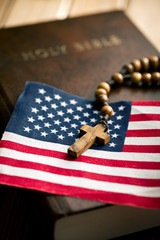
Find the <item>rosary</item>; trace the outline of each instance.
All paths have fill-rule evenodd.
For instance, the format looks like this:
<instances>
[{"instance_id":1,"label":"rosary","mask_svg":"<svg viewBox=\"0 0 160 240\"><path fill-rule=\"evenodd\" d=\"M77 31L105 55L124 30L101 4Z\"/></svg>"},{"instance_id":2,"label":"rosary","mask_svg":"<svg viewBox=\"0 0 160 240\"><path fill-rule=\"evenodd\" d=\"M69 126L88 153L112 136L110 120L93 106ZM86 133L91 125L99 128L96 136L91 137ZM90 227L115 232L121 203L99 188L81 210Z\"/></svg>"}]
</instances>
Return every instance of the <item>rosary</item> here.
<instances>
[{"instance_id":1,"label":"rosary","mask_svg":"<svg viewBox=\"0 0 160 240\"><path fill-rule=\"evenodd\" d=\"M142 83L148 85L152 82L154 84L158 84L160 81L160 72L158 71L160 66L160 58L157 56L152 56L148 58L145 57L140 60L135 59L127 65L123 66L121 71L118 73L114 73L109 82L101 82L98 86L95 95L97 103L101 106L101 114L102 116L100 121L93 127L89 126L90 125L85 125L80 128L80 132L81 138L80 138L68 148L68 155L74 158L78 158L81 154L89 148L96 142L100 144L104 145L108 143L111 135L107 134L108 129L107 120L114 114L112 107L108 103L108 95L112 87L116 84L121 84L128 81L131 81L131 83L136 84Z\"/></svg>"}]
</instances>

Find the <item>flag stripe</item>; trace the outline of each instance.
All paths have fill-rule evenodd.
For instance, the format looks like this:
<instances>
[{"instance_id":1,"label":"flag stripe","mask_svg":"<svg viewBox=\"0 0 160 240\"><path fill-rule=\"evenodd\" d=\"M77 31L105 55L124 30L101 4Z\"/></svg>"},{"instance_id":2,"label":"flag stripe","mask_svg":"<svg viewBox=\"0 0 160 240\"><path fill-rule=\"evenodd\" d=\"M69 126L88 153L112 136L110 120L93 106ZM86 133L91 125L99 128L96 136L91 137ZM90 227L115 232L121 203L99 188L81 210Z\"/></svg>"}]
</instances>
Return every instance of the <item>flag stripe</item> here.
<instances>
[{"instance_id":1,"label":"flag stripe","mask_svg":"<svg viewBox=\"0 0 160 240\"><path fill-rule=\"evenodd\" d=\"M125 141L125 145L141 145L143 148L143 145L148 145L152 146L156 145L159 146L160 149L159 142L160 144L160 137L146 137L144 142L144 137L136 137L138 138L132 137L126 137Z\"/></svg>"},{"instance_id":2,"label":"flag stripe","mask_svg":"<svg viewBox=\"0 0 160 240\"><path fill-rule=\"evenodd\" d=\"M140 122L134 121L136 122L129 122L128 129L131 130L137 130L142 129L140 130L144 129L142 130L149 129L160 129L160 125L159 121L138 121Z\"/></svg>"},{"instance_id":3,"label":"flag stripe","mask_svg":"<svg viewBox=\"0 0 160 240\"><path fill-rule=\"evenodd\" d=\"M141 105L143 106L139 105L135 105L134 108L131 109L131 115L140 114L144 113L147 114L153 114L157 113L155 114L160 114L160 107L158 106L147 106Z\"/></svg>"},{"instance_id":4,"label":"flag stripe","mask_svg":"<svg viewBox=\"0 0 160 240\"><path fill-rule=\"evenodd\" d=\"M48 193L57 194L69 195L74 197L78 197L86 199L95 200L95 191L91 189L90 189L75 187L66 186L58 184L52 183L47 182L34 179L30 179L23 177L18 177L10 176L3 174L0 177L2 183L15 186L28 188L31 189L38 189L42 191L47 191ZM160 199L159 197L153 198L155 197L151 197L135 196L135 195L120 193L122 194L107 191L103 191L97 190L96 192L97 198L96 196L97 201L107 202L113 204L127 204L127 205L143 207L149 208L153 208L155 209L160 208Z\"/></svg>"},{"instance_id":5,"label":"flag stripe","mask_svg":"<svg viewBox=\"0 0 160 240\"><path fill-rule=\"evenodd\" d=\"M23 144L23 145L32 147L33 146L36 148L42 149L44 154L45 154L45 149L54 151L54 156L58 158L62 158L70 160L70 159L67 155L67 150L68 146L67 145L52 143L48 142L44 142L37 140L18 135L13 133L7 132L5 132L3 136L3 140L1 141L0 146L3 147L4 141L9 141L15 143ZM82 161L83 158L89 157L93 157L93 159L95 159L95 155L98 160L102 158L103 159L121 160L130 161L137 161L141 162L146 161L150 161L159 162L160 158L159 154L147 153L135 153L131 154L126 152L121 152L121 154L118 152L108 152L99 150L99 151L91 149L89 149L76 161Z\"/></svg>"},{"instance_id":6,"label":"flag stripe","mask_svg":"<svg viewBox=\"0 0 160 240\"><path fill-rule=\"evenodd\" d=\"M45 172L43 171L24 168L23 169L21 168L4 165L1 165L3 168L2 174L6 174L8 175L20 177L24 177L30 179L36 179L42 181L65 185L66 186L77 187L89 189L96 190L106 191L106 189L110 192L114 192L121 193L130 194L138 196L149 197L160 197L160 187L149 187L132 185L115 183L109 182L103 182L94 180L90 179L86 179L82 177L67 176L56 174Z\"/></svg>"},{"instance_id":7,"label":"flag stripe","mask_svg":"<svg viewBox=\"0 0 160 240\"><path fill-rule=\"evenodd\" d=\"M132 106L160 106L160 102L158 101L133 101L132 104Z\"/></svg>"},{"instance_id":8,"label":"flag stripe","mask_svg":"<svg viewBox=\"0 0 160 240\"><path fill-rule=\"evenodd\" d=\"M101 158L101 159L94 157L89 157L81 156L80 160L77 159L73 161L76 162L83 162L90 163L98 165L111 166L116 167L114 166L121 167L131 168L148 169L160 169L160 160L153 159L153 161L147 162L144 158L144 161L139 161L139 157L137 160L138 161L127 161L115 159L114 160L105 158ZM25 152L31 154L42 155L42 156L58 158L59 159L71 161L72 159L68 157L66 153L44 149L37 148L28 146L27 147ZM13 143L10 141L2 141L1 156L5 156L7 157L10 153L10 151L6 149L15 150L14 155L15 153L15 157L18 150L18 152L24 152L24 145L20 144L18 144L16 145L13 141Z\"/></svg>"},{"instance_id":9,"label":"flag stripe","mask_svg":"<svg viewBox=\"0 0 160 240\"><path fill-rule=\"evenodd\" d=\"M36 148L35 147L27 146L21 144L17 144L13 142L9 141L2 141L1 144L1 156L6 156L11 153L9 152L11 151L7 151L7 149L14 150L16 151L14 153L16 157L17 150L19 152L24 152L24 147L25 149L25 153L34 154L48 157L52 157L70 161L71 160L67 155L66 153L62 153L57 151L56 152L51 150ZM81 157L80 161L83 162L95 164L99 165L110 166L124 167L128 168L151 169L160 169L160 160L157 162L151 161L153 162L143 162L139 161L139 159L136 161L127 161L115 159L116 160L108 159L104 159L99 160L99 158L87 157L81 156ZM74 160L74 162L78 161L78 159L76 160Z\"/></svg>"},{"instance_id":10,"label":"flag stripe","mask_svg":"<svg viewBox=\"0 0 160 240\"><path fill-rule=\"evenodd\" d=\"M160 137L160 129L150 129L140 130L142 129L136 130L130 130L128 129L126 136L127 137Z\"/></svg>"},{"instance_id":11,"label":"flag stripe","mask_svg":"<svg viewBox=\"0 0 160 240\"><path fill-rule=\"evenodd\" d=\"M138 115L134 114L136 115L131 115L129 120L130 122L133 121L154 121L152 120L156 121L159 121L160 119L160 115L158 114L136 114Z\"/></svg>"},{"instance_id":12,"label":"flag stripe","mask_svg":"<svg viewBox=\"0 0 160 240\"><path fill-rule=\"evenodd\" d=\"M61 159L61 161L55 157L48 157L29 153L29 154L16 151L8 149L2 149L1 154L2 157L7 157L9 158L31 162L46 164L57 167L61 167L67 169L73 170L77 170L91 172L101 174L116 176L136 177L141 179L145 179L147 175L147 179L160 179L160 170L156 169L157 170L151 169L139 169L120 167L122 168L116 167L110 167L102 165L98 165L79 161L68 161Z\"/></svg>"},{"instance_id":13,"label":"flag stripe","mask_svg":"<svg viewBox=\"0 0 160 240\"><path fill-rule=\"evenodd\" d=\"M102 181L118 183L125 184L141 186L160 187L160 178L159 180L155 179L143 179L127 177L113 176L101 174L99 174L91 172L83 171L83 175L81 171L77 170L72 170L58 167L47 165L49 164L44 164L32 162L27 163L26 161L22 161L22 160L17 161L17 160L5 157L1 157L1 164L10 166L15 167L25 168L43 171L46 172L68 176L82 177L95 180Z\"/></svg>"},{"instance_id":14,"label":"flag stripe","mask_svg":"<svg viewBox=\"0 0 160 240\"><path fill-rule=\"evenodd\" d=\"M143 146L135 145L124 145L123 150L123 152L130 152L134 153L132 152L147 153L160 153L160 146L152 145L151 146L147 145L141 145Z\"/></svg>"}]
</instances>

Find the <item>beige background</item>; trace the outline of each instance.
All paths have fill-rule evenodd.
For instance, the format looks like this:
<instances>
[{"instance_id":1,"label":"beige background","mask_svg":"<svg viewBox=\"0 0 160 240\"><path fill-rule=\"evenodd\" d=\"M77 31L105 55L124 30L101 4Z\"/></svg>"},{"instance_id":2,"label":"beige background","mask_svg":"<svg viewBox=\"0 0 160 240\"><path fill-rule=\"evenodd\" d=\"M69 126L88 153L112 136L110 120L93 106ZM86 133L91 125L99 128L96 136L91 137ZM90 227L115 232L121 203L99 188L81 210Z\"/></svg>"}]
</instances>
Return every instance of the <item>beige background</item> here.
<instances>
[{"instance_id":1,"label":"beige background","mask_svg":"<svg viewBox=\"0 0 160 240\"><path fill-rule=\"evenodd\" d=\"M94 13L103 12L114 10L124 10L127 15L136 25L151 42L156 47L159 52L160 50L160 29L159 25L160 21L160 0L0 0L0 28L4 28L41 22L60 19L64 19L70 17L85 15Z\"/></svg>"}]
</instances>

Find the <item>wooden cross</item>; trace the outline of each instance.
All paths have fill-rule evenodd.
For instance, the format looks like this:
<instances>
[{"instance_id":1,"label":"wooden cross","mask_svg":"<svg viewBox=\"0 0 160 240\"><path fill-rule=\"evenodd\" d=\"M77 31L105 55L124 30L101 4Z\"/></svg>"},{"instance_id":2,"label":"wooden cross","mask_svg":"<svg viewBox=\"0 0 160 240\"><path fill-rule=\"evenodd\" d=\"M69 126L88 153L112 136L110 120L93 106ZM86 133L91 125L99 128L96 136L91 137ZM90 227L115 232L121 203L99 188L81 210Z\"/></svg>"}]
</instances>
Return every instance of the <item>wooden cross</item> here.
<instances>
[{"instance_id":1,"label":"wooden cross","mask_svg":"<svg viewBox=\"0 0 160 240\"><path fill-rule=\"evenodd\" d=\"M80 133L82 137L80 138L68 148L68 155L72 157L77 158L85 151L89 148L96 142L101 143L99 144L104 145L109 142L110 138L110 135L108 135L106 130L106 126L100 123L99 123L93 127L89 126L90 125L85 125L80 128Z\"/></svg>"}]
</instances>

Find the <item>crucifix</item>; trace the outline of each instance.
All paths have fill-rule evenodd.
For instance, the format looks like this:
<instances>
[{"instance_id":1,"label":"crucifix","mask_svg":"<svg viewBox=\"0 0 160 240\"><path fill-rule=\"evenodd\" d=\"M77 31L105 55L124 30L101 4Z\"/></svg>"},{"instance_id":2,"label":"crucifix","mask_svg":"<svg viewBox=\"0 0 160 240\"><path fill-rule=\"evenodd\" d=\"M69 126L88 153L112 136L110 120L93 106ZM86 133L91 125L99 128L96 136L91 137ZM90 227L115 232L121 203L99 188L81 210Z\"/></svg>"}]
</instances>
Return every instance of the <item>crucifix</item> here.
<instances>
[{"instance_id":1,"label":"crucifix","mask_svg":"<svg viewBox=\"0 0 160 240\"><path fill-rule=\"evenodd\" d=\"M106 124L99 123L93 127L89 126L90 125L85 125L80 128L80 134L82 137L80 138L68 148L68 155L72 157L77 158L85 151L89 148L96 142L102 145L104 145L109 142L110 138L110 134L109 136L107 133L108 128Z\"/></svg>"}]
</instances>

